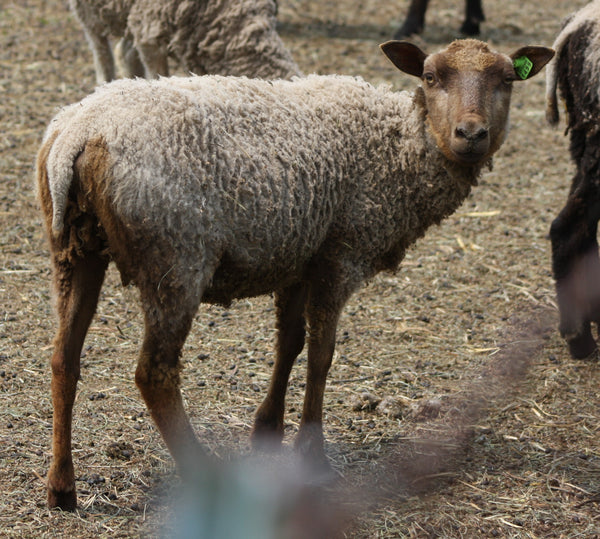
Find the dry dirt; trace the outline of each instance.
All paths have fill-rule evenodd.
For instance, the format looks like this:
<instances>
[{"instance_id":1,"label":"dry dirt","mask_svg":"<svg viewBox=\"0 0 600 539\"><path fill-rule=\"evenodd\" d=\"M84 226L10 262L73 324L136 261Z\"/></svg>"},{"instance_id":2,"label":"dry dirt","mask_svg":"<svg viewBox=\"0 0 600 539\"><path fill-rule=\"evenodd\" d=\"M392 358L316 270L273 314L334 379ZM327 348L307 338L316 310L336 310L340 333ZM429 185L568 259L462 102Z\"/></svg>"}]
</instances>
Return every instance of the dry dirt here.
<instances>
[{"instance_id":1,"label":"dry dirt","mask_svg":"<svg viewBox=\"0 0 600 539\"><path fill-rule=\"evenodd\" d=\"M556 330L556 311L547 234L551 221L564 203L572 170L563 129L551 130L544 122L544 77L515 85L510 136L482 181L458 212L411 249L397 275L381 275L349 301L339 327L337 349L326 395L325 430L329 459L353 497L352 519L346 518L345 537L600 537L599 360L572 361ZM134 289L121 287L115 271L110 272L83 354L73 438L80 508L72 515L46 509L44 477L49 465L52 410L49 389L49 360L55 324L49 291L49 262L33 188L33 164L43 131L57 107L78 100L93 90L95 77L87 45L64 0L1 0L0 17L0 535L10 537L160 537L179 478L132 380L142 325ZM185 348L183 392L194 427L212 453L225 460L248 453L248 438L254 410L264 393L272 365L274 326L271 298L235 302L229 309L202 307ZM377 49L400 22L408 1L280 0L280 31L304 72L355 74L375 83L388 82L399 88L414 88L416 81L398 73ZM485 3L487 19L481 37L505 53L525 44L551 45L562 18L584 1L549 0L543 3L507 0ZM460 0L434 0L420 44L432 52L457 36L464 5ZM298 425L306 359L302 355L291 378L286 416L288 446ZM355 407L363 392L396 405L390 412ZM336 488L337 499L344 503L344 489Z\"/></svg>"}]
</instances>

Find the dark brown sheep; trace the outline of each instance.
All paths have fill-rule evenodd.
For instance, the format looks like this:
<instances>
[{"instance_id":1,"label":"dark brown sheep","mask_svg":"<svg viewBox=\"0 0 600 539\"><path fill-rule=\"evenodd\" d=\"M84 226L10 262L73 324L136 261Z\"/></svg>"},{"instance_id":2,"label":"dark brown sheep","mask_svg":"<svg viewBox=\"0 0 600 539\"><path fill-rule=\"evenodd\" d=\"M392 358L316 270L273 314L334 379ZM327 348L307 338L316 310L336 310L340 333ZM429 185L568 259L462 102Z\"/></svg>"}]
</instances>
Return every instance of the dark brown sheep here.
<instances>
[{"instance_id":1,"label":"dark brown sheep","mask_svg":"<svg viewBox=\"0 0 600 539\"><path fill-rule=\"evenodd\" d=\"M568 343L571 355L576 358L584 358L595 352L597 345L591 330L591 323L600 324L600 261L598 253L597 230L600 210L600 2L594 1L569 17L555 41L557 54L547 69L547 120L555 126L559 119L556 90L557 86L566 105L571 156L576 168L566 204L551 225L552 267L555 280L560 318L559 330Z\"/></svg>"}]
</instances>

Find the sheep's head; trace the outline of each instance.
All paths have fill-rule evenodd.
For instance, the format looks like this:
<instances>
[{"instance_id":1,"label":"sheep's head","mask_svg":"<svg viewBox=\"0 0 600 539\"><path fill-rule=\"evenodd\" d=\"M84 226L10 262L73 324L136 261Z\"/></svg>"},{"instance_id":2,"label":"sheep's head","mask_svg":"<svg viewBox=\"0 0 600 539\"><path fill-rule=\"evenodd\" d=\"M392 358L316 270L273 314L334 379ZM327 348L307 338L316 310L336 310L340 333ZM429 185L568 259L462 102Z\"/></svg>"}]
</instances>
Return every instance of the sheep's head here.
<instances>
[{"instance_id":1,"label":"sheep's head","mask_svg":"<svg viewBox=\"0 0 600 539\"><path fill-rule=\"evenodd\" d=\"M428 55L412 43L401 41L390 41L381 45L382 50L401 71L422 79L429 127L440 149L448 159L463 165L476 165L484 163L496 152L503 142L507 131L510 100L513 82L531 78L553 57L554 51L548 48L531 46L520 48L510 56L492 51L486 43L472 39L456 40L440 52Z\"/></svg>"}]
</instances>

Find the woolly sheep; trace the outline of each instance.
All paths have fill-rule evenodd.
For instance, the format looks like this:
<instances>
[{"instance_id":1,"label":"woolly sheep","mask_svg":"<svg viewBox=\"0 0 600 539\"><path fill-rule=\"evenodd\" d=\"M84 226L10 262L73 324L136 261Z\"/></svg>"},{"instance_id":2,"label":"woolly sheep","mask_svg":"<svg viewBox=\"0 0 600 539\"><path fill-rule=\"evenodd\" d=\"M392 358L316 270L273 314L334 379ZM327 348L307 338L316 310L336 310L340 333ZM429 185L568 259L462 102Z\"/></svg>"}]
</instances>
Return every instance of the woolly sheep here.
<instances>
[{"instance_id":1,"label":"woolly sheep","mask_svg":"<svg viewBox=\"0 0 600 539\"><path fill-rule=\"evenodd\" d=\"M81 23L93 53L98 84L115 79L115 66L109 36L121 37L115 51L121 68L128 77L144 76L149 79L168 75L167 55L174 56L186 70L199 75L213 73L264 78L286 78L302 74L275 29L276 4L271 0L205 0L201 2L185 0L70 0L71 8Z\"/></svg>"},{"instance_id":2,"label":"woolly sheep","mask_svg":"<svg viewBox=\"0 0 600 539\"><path fill-rule=\"evenodd\" d=\"M576 358L585 358L598 348L591 332L591 322L600 323L600 260L598 254L597 227L600 216L600 0L595 0L567 18L554 43L557 55L547 67L547 104L546 115L550 124L557 125L559 118L557 96L557 86L566 104L570 137L570 152L576 168L566 204L551 225L552 265L555 280L560 317L559 329L568 344L571 355Z\"/></svg>"},{"instance_id":3,"label":"woolly sheep","mask_svg":"<svg viewBox=\"0 0 600 539\"><path fill-rule=\"evenodd\" d=\"M295 449L317 466L326 463L323 447L322 410L326 377L332 360L338 316L348 298L360 285L382 270L395 271L410 245L459 206L506 137L512 82L518 79L512 60L526 56L531 60L530 78L541 69L554 52L544 47L523 47L510 56L491 51L487 44L472 39L452 43L443 51L429 56L408 42L388 42L381 47L399 69L424 81L414 93L393 91L387 87L374 87L360 79L335 75L273 81L217 76L114 81L56 115L47 130L37 161L39 195L49 239L59 324L52 357L53 461L48 476L48 505L74 509L76 500L70 441L72 409L79 372L80 353L109 261L114 260L124 282L138 286L145 319L145 335L134 379L179 469L191 470L202 452L184 410L179 390L180 352L200 302L228 304L234 299L274 292L277 318L277 357L269 390L256 415L252 437L255 444L281 443L284 427L284 401L289 373L309 334L306 396Z\"/></svg>"},{"instance_id":4,"label":"woolly sheep","mask_svg":"<svg viewBox=\"0 0 600 539\"><path fill-rule=\"evenodd\" d=\"M405 21L399 29L394 34L394 39L399 39L410 36L414 34L420 34L423 30L425 23L425 15L429 0L411 0ZM485 18L482 6L482 0L465 0L465 19L460 28L460 32L466 35L473 36L479 34L480 30L480 23L486 20Z\"/></svg>"}]
</instances>

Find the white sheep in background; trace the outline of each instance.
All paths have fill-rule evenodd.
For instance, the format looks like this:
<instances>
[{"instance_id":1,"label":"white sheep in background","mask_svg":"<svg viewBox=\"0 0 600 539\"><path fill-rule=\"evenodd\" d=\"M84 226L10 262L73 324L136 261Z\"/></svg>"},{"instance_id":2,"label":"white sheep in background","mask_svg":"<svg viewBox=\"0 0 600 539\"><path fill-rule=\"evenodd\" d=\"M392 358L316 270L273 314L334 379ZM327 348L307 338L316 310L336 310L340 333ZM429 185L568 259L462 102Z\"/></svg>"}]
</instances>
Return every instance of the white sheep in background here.
<instances>
[{"instance_id":1,"label":"white sheep in background","mask_svg":"<svg viewBox=\"0 0 600 539\"><path fill-rule=\"evenodd\" d=\"M178 60L184 69L198 75L215 74L270 78L288 78L302 73L276 31L276 6L273 0L70 0L71 8L81 23L93 53L98 84L115 79L115 65L110 40L111 36L121 38L116 49L117 57L125 76L153 78L168 75L167 57L172 56Z\"/></svg>"},{"instance_id":2,"label":"white sheep in background","mask_svg":"<svg viewBox=\"0 0 600 539\"><path fill-rule=\"evenodd\" d=\"M280 443L283 436L284 402L289 373L308 336L308 367L305 401L295 448L311 462L325 463L322 427L323 392L333 354L338 316L352 292L381 270L396 270L408 247L461 204L506 137L512 82L534 76L553 55L551 48L523 47L510 56L492 51L481 41L461 40L430 56L408 42L388 42L381 47L399 69L424 80L413 94L370 85L360 79L333 75L274 81L214 76L145 80L122 80L100 87L94 94L60 112L49 126L37 160L39 194L49 238L59 324L52 361L52 390L54 410L53 462L48 475L49 505L72 509L77 505L70 442L72 409L80 366L80 352L110 260L116 263L123 281L138 286L145 318L145 334L135 379L151 414L180 469L193 469L202 451L185 413L179 389L180 353L200 302L229 303L234 299L274 292L277 316L277 357L270 388L256 415L252 440Z\"/></svg>"}]
</instances>

